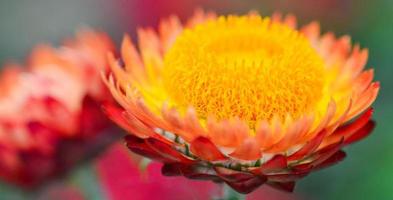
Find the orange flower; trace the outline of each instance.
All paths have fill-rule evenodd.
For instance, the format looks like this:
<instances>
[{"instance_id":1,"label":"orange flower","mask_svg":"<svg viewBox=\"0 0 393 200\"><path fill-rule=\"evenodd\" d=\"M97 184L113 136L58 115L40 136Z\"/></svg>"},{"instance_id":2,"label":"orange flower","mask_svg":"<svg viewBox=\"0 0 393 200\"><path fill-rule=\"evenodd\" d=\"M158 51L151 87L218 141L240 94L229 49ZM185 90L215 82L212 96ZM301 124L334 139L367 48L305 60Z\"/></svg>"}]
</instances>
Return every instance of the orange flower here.
<instances>
[{"instance_id":1,"label":"orange flower","mask_svg":"<svg viewBox=\"0 0 393 200\"><path fill-rule=\"evenodd\" d=\"M38 46L33 52L29 60L28 68L24 69L12 64L5 67L0 79L0 177L12 182L28 186L33 185L53 176L69 167L73 163L81 158L88 149L100 144L101 133L110 123L100 111L100 102L112 100L105 86L101 81L100 72L108 69L105 56L108 51L113 51L112 41L104 34L87 30L78 33L76 39L67 40L64 45L56 49L46 45Z\"/></svg>"},{"instance_id":2,"label":"orange flower","mask_svg":"<svg viewBox=\"0 0 393 200\"><path fill-rule=\"evenodd\" d=\"M348 35L337 39L332 33L320 34L319 25L315 22L297 29L295 16L289 15L285 19L277 13L270 18L253 13L243 16L218 17L200 11L183 26L175 16L161 22L158 33L149 28L139 30L139 52L128 36L124 38L121 50L124 66L109 55L112 73L104 79L121 108L110 104L106 105L106 111L109 117L131 133L126 139L128 147L135 152L164 162L163 173L167 175L183 175L190 178L199 178L225 182L239 192L248 193L265 183L275 187L292 191L296 181L313 171L332 164L344 158L345 154L340 150L343 146L363 138L371 131L374 125L370 118L373 111L369 108L378 94L379 82L373 82L373 70L363 71L369 53L357 45L352 47Z\"/></svg>"}]
</instances>

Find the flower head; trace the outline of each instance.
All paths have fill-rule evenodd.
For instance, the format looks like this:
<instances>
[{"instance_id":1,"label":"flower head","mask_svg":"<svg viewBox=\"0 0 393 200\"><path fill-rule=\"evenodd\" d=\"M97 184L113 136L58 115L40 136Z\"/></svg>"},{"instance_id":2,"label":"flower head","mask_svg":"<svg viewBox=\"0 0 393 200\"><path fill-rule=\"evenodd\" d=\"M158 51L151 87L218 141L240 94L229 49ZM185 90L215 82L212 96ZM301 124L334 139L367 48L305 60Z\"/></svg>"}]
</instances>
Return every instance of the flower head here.
<instances>
[{"instance_id":1,"label":"flower head","mask_svg":"<svg viewBox=\"0 0 393 200\"><path fill-rule=\"evenodd\" d=\"M377 96L380 84L373 81L373 70L363 71L369 53L358 46L352 47L348 36L337 38L331 33L320 35L318 24L314 22L298 29L295 17L289 15L282 19L278 13L270 17L262 17L254 13L243 16L218 17L199 11L188 23L183 26L175 16L161 22L158 33L151 29L139 29L139 53L129 37L125 36L121 50L124 66L115 60L113 56L109 57L113 74L104 79L121 108L110 105L105 106L108 115L122 127L131 133L126 139L128 147L133 151L164 162L163 173L167 175L183 175L188 177L224 181L239 192L248 193L264 183L291 191L296 180L311 172L341 160L345 155L340 149L345 145L360 139L369 134L374 125L370 120L372 112L369 108Z\"/></svg>"},{"instance_id":2,"label":"flower head","mask_svg":"<svg viewBox=\"0 0 393 200\"><path fill-rule=\"evenodd\" d=\"M112 100L100 77L101 71L109 69L104 55L109 51L113 51L113 45L109 38L104 34L87 30L78 33L76 39L68 40L59 48L55 49L47 45L38 46L31 54L27 68L23 68L13 65L6 66L1 76L0 85L0 177L9 181L23 185L32 186L63 171L76 161L81 159L87 149L99 144L101 133L110 123L100 111L100 102Z\"/></svg>"}]
</instances>

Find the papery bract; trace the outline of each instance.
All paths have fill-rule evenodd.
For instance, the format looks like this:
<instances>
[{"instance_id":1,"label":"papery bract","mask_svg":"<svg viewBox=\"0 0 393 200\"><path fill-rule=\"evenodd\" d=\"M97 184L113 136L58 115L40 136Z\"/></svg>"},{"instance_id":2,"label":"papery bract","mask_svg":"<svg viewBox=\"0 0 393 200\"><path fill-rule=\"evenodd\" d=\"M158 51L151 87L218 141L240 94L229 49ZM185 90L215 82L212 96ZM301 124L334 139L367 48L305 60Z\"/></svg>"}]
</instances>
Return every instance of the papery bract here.
<instances>
[{"instance_id":1,"label":"papery bract","mask_svg":"<svg viewBox=\"0 0 393 200\"><path fill-rule=\"evenodd\" d=\"M342 147L364 138L375 126L371 120L372 111L370 107L379 92L379 82L373 82L373 70L364 70L369 53L357 45L353 47L348 36L338 38L331 33L322 34L316 21L297 29L296 18L290 15L284 17L276 13L270 18L253 13L243 16L216 17L214 13L197 12L184 26L178 18L173 16L162 21L157 32L150 28L140 29L138 47L126 36L122 42L121 54L124 65L113 56L109 57L112 74L103 78L120 107L112 103L105 106L108 116L131 134L125 138L129 150L164 163L162 173L169 176L181 175L193 179L205 179L226 183L239 192L248 193L265 184L288 191L293 191L296 181L306 176L313 171L335 164L345 157Z\"/></svg>"}]
</instances>

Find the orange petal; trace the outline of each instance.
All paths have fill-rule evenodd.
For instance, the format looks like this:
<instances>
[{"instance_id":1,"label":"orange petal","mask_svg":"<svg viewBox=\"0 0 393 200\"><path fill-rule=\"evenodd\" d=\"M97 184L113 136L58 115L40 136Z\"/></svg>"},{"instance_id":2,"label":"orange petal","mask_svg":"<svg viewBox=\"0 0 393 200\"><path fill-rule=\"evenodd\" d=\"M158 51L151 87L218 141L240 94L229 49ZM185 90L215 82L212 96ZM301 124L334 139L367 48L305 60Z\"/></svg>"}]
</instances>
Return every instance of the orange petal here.
<instances>
[{"instance_id":1,"label":"orange petal","mask_svg":"<svg viewBox=\"0 0 393 200\"><path fill-rule=\"evenodd\" d=\"M281 23L282 19L282 14L279 12L274 12L271 17L272 22L279 23Z\"/></svg>"},{"instance_id":2,"label":"orange petal","mask_svg":"<svg viewBox=\"0 0 393 200\"><path fill-rule=\"evenodd\" d=\"M353 86L357 95L361 95L370 85L372 82L374 75L374 70L372 69L365 71L360 74L354 81L354 86Z\"/></svg>"},{"instance_id":3,"label":"orange petal","mask_svg":"<svg viewBox=\"0 0 393 200\"><path fill-rule=\"evenodd\" d=\"M123 61L124 61L126 70L131 73L136 75L135 77L137 77L137 75L142 75L142 70L143 66L144 66L139 54L129 35L125 35L122 42L121 47L121 53Z\"/></svg>"},{"instance_id":4,"label":"orange petal","mask_svg":"<svg viewBox=\"0 0 393 200\"><path fill-rule=\"evenodd\" d=\"M206 132L202 127L198 119L195 111L193 108L189 108L184 119L184 127L185 131L186 131L193 134L195 137L202 136L206 136Z\"/></svg>"},{"instance_id":5,"label":"orange petal","mask_svg":"<svg viewBox=\"0 0 393 200\"><path fill-rule=\"evenodd\" d=\"M350 57L349 57L344 65L344 69L345 67L349 73L350 72L353 78L354 77L355 77L359 75L359 74L364 68L367 62L368 58L368 50L366 49L360 50L360 48L359 46L355 46Z\"/></svg>"},{"instance_id":6,"label":"orange petal","mask_svg":"<svg viewBox=\"0 0 393 200\"><path fill-rule=\"evenodd\" d=\"M182 32L183 28L181 23L178 17L173 15L166 19L161 21L159 25L159 29L160 37L164 53L170 48L176 39L178 35Z\"/></svg>"},{"instance_id":7,"label":"orange petal","mask_svg":"<svg viewBox=\"0 0 393 200\"><path fill-rule=\"evenodd\" d=\"M316 47L318 38L319 40L320 34L320 27L318 22L311 22L311 23L305 26L301 29L301 31L311 42L314 47Z\"/></svg>"},{"instance_id":8,"label":"orange petal","mask_svg":"<svg viewBox=\"0 0 393 200\"><path fill-rule=\"evenodd\" d=\"M378 82L373 82L368 88L362 95L361 97L354 102L353 109L352 108L346 119L350 119L364 111L366 109L371 106L371 105L375 100L379 91L380 85L380 83Z\"/></svg>"},{"instance_id":9,"label":"orange petal","mask_svg":"<svg viewBox=\"0 0 393 200\"><path fill-rule=\"evenodd\" d=\"M296 29L297 24L297 20L295 16L293 14L290 14L286 15L286 16L283 22L283 23L294 29Z\"/></svg>"},{"instance_id":10,"label":"orange petal","mask_svg":"<svg viewBox=\"0 0 393 200\"><path fill-rule=\"evenodd\" d=\"M256 132L256 136L255 137L258 142L261 149L264 149L272 145L272 132L270 128L268 123L265 121L264 121L260 123L260 124L257 128Z\"/></svg>"},{"instance_id":11,"label":"orange petal","mask_svg":"<svg viewBox=\"0 0 393 200\"><path fill-rule=\"evenodd\" d=\"M245 139L243 143L238 147L235 149L236 150L229 155L231 156L239 159L246 160L255 160L261 158L262 154L260 148L258 144L254 138L247 138L249 139Z\"/></svg>"},{"instance_id":12,"label":"orange petal","mask_svg":"<svg viewBox=\"0 0 393 200\"><path fill-rule=\"evenodd\" d=\"M304 117L304 118L298 120L298 121L294 122L289 118L288 117L285 124L289 124L285 134L283 138L276 144L275 144L265 151L271 153L276 153L288 150L289 148L297 143L302 134L307 133L308 131L311 127L311 122L307 123L307 121L305 121L309 118Z\"/></svg>"},{"instance_id":13,"label":"orange petal","mask_svg":"<svg viewBox=\"0 0 393 200\"><path fill-rule=\"evenodd\" d=\"M149 127L137 118L134 116L136 115L126 112L124 113L123 114L124 118L126 119L129 125L133 130L131 132L139 137L144 138L152 136L156 134L153 130L153 128L151 127Z\"/></svg>"},{"instance_id":14,"label":"orange petal","mask_svg":"<svg viewBox=\"0 0 393 200\"><path fill-rule=\"evenodd\" d=\"M202 9L196 9L192 17L187 21L186 26L188 28L196 26L196 25L201 23L209 19L213 19L216 18L216 14L213 12L206 12Z\"/></svg>"},{"instance_id":15,"label":"orange petal","mask_svg":"<svg viewBox=\"0 0 393 200\"><path fill-rule=\"evenodd\" d=\"M149 28L145 29L139 29L137 30L139 42L139 47L142 57L144 64L146 65L150 64L156 60L156 59L161 57L161 47L159 38L157 34L153 29Z\"/></svg>"},{"instance_id":16,"label":"orange petal","mask_svg":"<svg viewBox=\"0 0 393 200\"><path fill-rule=\"evenodd\" d=\"M315 130L309 134L307 140L310 138L314 137L316 134L320 133L323 129L327 127L327 126L331 121L333 118L335 114L337 109L336 104L337 103L333 100L331 100L328 105L327 112Z\"/></svg>"},{"instance_id":17,"label":"orange petal","mask_svg":"<svg viewBox=\"0 0 393 200\"><path fill-rule=\"evenodd\" d=\"M207 126L208 134L212 141L216 144L226 147L234 147L238 146L242 143L244 139L248 137L248 132L249 130L247 125L243 123L240 119L235 119L231 121L226 120L221 122L216 122L214 118L210 117L209 117L207 122Z\"/></svg>"}]
</instances>

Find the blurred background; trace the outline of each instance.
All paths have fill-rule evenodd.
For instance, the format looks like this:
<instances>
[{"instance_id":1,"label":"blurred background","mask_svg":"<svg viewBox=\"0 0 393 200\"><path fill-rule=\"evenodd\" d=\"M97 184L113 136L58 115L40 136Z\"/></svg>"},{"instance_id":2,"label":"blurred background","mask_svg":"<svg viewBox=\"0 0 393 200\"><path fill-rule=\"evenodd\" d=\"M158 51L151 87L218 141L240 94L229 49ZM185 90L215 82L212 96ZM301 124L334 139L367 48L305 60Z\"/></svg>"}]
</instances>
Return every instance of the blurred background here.
<instances>
[{"instance_id":1,"label":"blurred background","mask_svg":"<svg viewBox=\"0 0 393 200\"><path fill-rule=\"evenodd\" d=\"M393 77L392 56L393 48L393 0L387 0L273 0L269 1L265 0L252 1L248 0L144 0L66 0L20 0L16 1L0 0L0 63L12 60L18 60L22 62L36 43L46 43L59 44L62 38L73 35L78 28L87 26L108 32L119 45L123 33L127 32L134 36L137 26L156 26L160 18L174 13L185 19L192 14L193 10L198 7L224 14L229 13L245 13L251 10L256 10L265 15L269 15L275 11L296 14L301 24L315 20L321 23L323 31L332 31L338 35L349 34L354 42L370 50L369 62L367 66L375 68L376 75L375 80L381 81L382 89L375 104L375 113L374 118L377 123L376 129L370 137L346 149L348 156L342 163L309 176L299 182L294 195L275 192L268 189L264 189L271 197L265 199L299 199L322 200L333 199L337 200L346 199L393 199L393 127L391 123L393 119ZM104 176L102 170L106 167L98 167L104 160L108 153L92 162L83 164L67 176L64 180L51 185L41 190L50 190L49 194L26 192L15 187L4 184L0 185L0 199L28 199L33 198L50 199L64 192L72 196L68 199L107 199L114 196L109 195L107 190L100 181ZM192 196L193 187L202 187L204 184L194 185L190 184L188 188ZM182 185L189 183L183 180ZM169 180L164 184L172 184ZM115 164L112 170L117 169Z\"/></svg>"}]
</instances>

